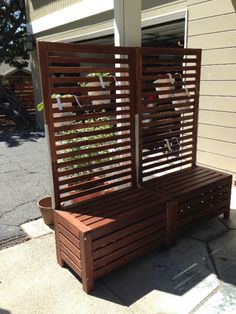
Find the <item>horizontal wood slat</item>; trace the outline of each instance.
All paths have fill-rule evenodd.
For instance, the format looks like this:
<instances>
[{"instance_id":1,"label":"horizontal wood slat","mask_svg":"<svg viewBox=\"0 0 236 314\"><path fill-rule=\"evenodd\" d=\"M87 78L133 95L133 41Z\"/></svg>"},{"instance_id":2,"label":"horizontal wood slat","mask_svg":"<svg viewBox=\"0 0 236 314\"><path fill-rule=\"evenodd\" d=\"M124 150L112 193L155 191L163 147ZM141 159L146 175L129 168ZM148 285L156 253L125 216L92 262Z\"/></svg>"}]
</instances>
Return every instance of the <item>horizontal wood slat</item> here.
<instances>
[{"instance_id":1,"label":"horizontal wood slat","mask_svg":"<svg viewBox=\"0 0 236 314\"><path fill-rule=\"evenodd\" d=\"M136 184L135 159L134 115L135 111L135 90L133 82L135 77L134 58L134 50L130 48L89 46L45 43L40 43L39 47L41 59L41 65L46 123L49 129L56 207L65 209L72 204L77 203L90 196L112 192L119 188ZM127 163L127 171L122 168Z\"/></svg>"},{"instance_id":2,"label":"horizontal wood slat","mask_svg":"<svg viewBox=\"0 0 236 314\"><path fill-rule=\"evenodd\" d=\"M151 47L146 47L141 50L143 65L141 71L142 78L141 87L142 87L141 94L142 100L139 107L140 123L140 160L139 175L140 181L147 181L148 177L155 175L161 176L172 170L178 170L180 167L194 164L196 159L196 126L198 106L200 74L200 50L173 49L155 49Z\"/></svg>"}]
</instances>

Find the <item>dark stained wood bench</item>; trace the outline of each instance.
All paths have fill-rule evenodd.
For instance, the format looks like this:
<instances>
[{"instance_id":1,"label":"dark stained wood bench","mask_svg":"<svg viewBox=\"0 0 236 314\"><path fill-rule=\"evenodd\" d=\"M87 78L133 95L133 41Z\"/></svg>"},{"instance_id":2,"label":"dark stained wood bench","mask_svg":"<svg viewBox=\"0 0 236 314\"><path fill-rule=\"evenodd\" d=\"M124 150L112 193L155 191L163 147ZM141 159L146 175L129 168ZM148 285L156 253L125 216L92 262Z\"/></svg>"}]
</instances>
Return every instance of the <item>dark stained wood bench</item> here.
<instances>
[{"instance_id":1,"label":"dark stained wood bench","mask_svg":"<svg viewBox=\"0 0 236 314\"><path fill-rule=\"evenodd\" d=\"M219 215L223 213L225 218L229 217L232 177L231 175L196 165L197 134L198 124L198 110L200 78L201 51L197 49L179 49L143 48L141 51L142 59L140 91L140 103L138 103L140 148L139 155L139 180L143 186L164 195L169 198L176 200L176 226L179 233L193 225Z\"/></svg>"},{"instance_id":2,"label":"dark stained wood bench","mask_svg":"<svg viewBox=\"0 0 236 314\"><path fill-rule=\"evenodd\" d=\"M193 166L193 167L163 176L162 177L147 181L144 186L154 191L161 193L167 197L171 197L177 201L177 228L179 233L190 227L208 219L215 217L223 213L225 218L229 218L232 177L230 175L206 168L198 166Z\"/></svg>"},{"instance_id":3,"label":"dark stained wood bench","mask_svg":"<svg viewBox=\"0 0 236 314\"><path fill-rule=\"evenodd\" d=\"M173 223L175 214L174 201L169 201L160 194L138 186L136 166L135 111L135 50L131 48L84 46L73 44L61 44L40 42L39 48L46 128L48 134L53 180L53 207L55 211L55 231L58 262L62 266L66 263L82 278L83 288L88 294L93 288L94 280L115 268L156 247L164 245L170 246L175 236L175 227ZM102 79L101 86L98 78L86 74L108 72L112 74ZM58 99L50 97L54 94L61 94Z\"/></svg>"},{"instance_id":4,"label":"dark stained wood bench","mask_svg":"<svg viewBox=\"0 0 236 314\"><path fill-rule=\"evenodd\" d=\"M93 289L94 279L103 275L154 248L159 246L168 245L168 241L166 201L162 196L142 188L132 188L121 191L113 192L95 199L83 202L76 207L68 211L56 211L55 216L55 220L57 251L58 263L63 266L64 263L68 264L82 279L84 291L88 292Z\"/></svg>"},{"instance_id":5,"label":"dark stained wood bench","mask_svg":"<svg viewBox=\"0 0 236 314\"><path fill-rule=\"evenodd\" d=\"M177 233L192 225L222 213L228 218L231 182L231 176L196 165L197 129L201 50L192 49L132 48L51 43L39 42L39 51L46 129L49 142L52 176L52 199L55 212L55 231L58 262L63 266L66 262L82 279L83 287L86 292L92 291L95 279L153 248L163 245L170 246L175 242ZM101 73L109 74L101 78ZM100 72L100 79L95 75Z\"/></svg>"}]
</instances>

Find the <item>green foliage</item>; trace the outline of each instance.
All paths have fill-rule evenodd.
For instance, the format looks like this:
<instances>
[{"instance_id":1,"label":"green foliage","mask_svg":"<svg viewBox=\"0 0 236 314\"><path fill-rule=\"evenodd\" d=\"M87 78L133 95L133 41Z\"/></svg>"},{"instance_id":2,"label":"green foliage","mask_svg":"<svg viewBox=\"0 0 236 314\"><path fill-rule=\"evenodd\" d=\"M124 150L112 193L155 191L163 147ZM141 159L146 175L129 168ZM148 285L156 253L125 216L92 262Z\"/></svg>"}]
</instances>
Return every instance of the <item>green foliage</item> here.
<instances>
[{"instance_id":1,"label":"green foliage","mask_svg":"<svg viewBox=\"0 0 236 314\"><path fill-rule=\"evenodd\" d=\"M99 150L99 154L101 158L101 160L97 161L95 160L91 161L86 159L91 157L98 156L98 152L85 152L98 147L101 148L101 143L89 143L89 141L99 140L100 139L109 137L114 136L115 132L115 126L111 125L98 126L86 127L86 123L88 125L95 122L102 122L110 120L110 119L106 117L101 117L103 118L89 119L83 121L77 122L78 126L82 124L85 126L82 131L80 130L76 130L64 131L62 135L75 134L79 134L79 136L76 136L72 139L63 140L61 144L76 143L76 147L72 148L66 150L66 152L73 152L80 151L80 153L84 151L84 153L77 156L63 159L64 161L81 160L80 164L68 167L66 169L71 169L84 167L98 163L102 160L105 162L115 158L109 157L102 158L102 155L106 154L110 151L106 149L102 150ZM93 135L83 136L83 132L90 132L91 134L95 131L99 131L102 133L103 130L110 130L109 133ZM90 171L81 171L82 175L87 173ZM80 146L80 142L87 143Z\"/></svg>"},{"instance_id":2,"label":"green foliage","mask_svg":"<svg viewBox=\"0 0 236 314\"><path fill-rule=\"evenodd\" d=\"M106 72L92 72L94 73L90 73L86 76L89 77L106 77L110 76L110 73ZM78 85L82 87L87 87L85 86L89 83L87 82L82 82L80 83L79 81Z\"/></svg>"},{"instance_id":3,"label":"green foliage","mask_svg":"<svg viewBox=\"0 0 236 314\"><path fill-rule=\"evenodd\" d=\"M58 94L54 94L50 97L52 98L56 98L58 97L63 98L72 97L72 95L70 94L63 94L65 95ZM42 112L44 108L44 104L45 103L41 102L35 107L37 107L37 111L41 112L41 110Z\"/></svg>"},{"instance_id":4,"label":"green foliage","mask_svg":"<svg viewBox=\"0 0 236 314\"><path fill-rule=\"evenodd\" d=\"M26 33L26 23L25 4L25 0L1 0L0 13L0 63L4 62L9 64L14 67L21 68L26 66L29 64L25 60L29 59L28 51L24 51L24 48L22 38Z\"/></svg>"}]
</instances>

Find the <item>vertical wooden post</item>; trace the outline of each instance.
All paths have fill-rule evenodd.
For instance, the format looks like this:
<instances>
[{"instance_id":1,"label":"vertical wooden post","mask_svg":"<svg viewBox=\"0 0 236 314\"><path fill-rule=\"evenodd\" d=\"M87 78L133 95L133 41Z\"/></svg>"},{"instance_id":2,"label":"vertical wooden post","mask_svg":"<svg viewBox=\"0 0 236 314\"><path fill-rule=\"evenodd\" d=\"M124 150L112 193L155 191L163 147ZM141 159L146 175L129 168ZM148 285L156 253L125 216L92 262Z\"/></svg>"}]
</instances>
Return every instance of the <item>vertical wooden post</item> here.
<instances>
[{"instance_id":1,"label":"vertical wooden post","mask_svg":"<svg viewBox=\"0 0 236 314\"><path fill-rule=\"evenodd\" d=\"M57 171L58 173L57 164L57 158L55 142L54 135L55 137L54 125L53 120L51 92L51 84L49 83L49 79L48 75L49 71L48 57L49 51L49 44L46 42L38 42L38 52L40 63L40 76L42 84L41 85L43 98L44 108L45 132L48 144L50 154L51 158L51 172L52 178L51 176L52 181L51 185L52 193L52 205L53 209L60 209L60 196Z\"/></svg>"},{"instance_id":2,"label":"vertical wooden post","mask_svg":"<svg viewBox=\"0 0 236 314\"><path fill-rule=\"evenodd\" d=\"M57 260L58 264L62 267L66 264L65 263L61 256L60 246L59 239L58 223L59 223L58 219L58 215L54 210L54 224L55 234L56 250Z\"/></svg>"},{"instance_id":3,"label":"vertical wooden post","mask_svg":"<svg viewBox=\"0 0 236 314\"><path fill-rule=\"evenodd\" d=\"M230 217L230 210L231 194L231 190L232 178L231 176L231 181L230 179L228 190L229 188L229 194L227 200L227 211L226 211L223 213L224 219L229 219Z\"/></svg>"},{"instance_id":4,"label":"vertical wooden post","mask_svg":"<svg viewBox=\"0 0 236 314\"><path fill-rule=\"evenodd\" d=\"M166 247L169 248L174 245L176 244L177 236L177 210L178 206L177 205L177 200L172 200L167 202L167 234Z\"/></svg>"},{"instance_id":5,"label":"vertical wooden post","mask_svg":"<svg viewBox=\"0 0 236 314\"><path fill-rule=\"evenodd\" d=\"M136 105L135 112L135 134L136 140L135 138L136 144L136 163L135 161L136 169L137 183L140 184L142 180L142 172L141 168L142 162L142 51L140 47L136 48L135 49L135 59L134 57L135 65L135 79L136 97L135 101Z\"/></svg>"},{"instance_id":6,"label":"vertical wooden post","mask_svg":"<svg viewBox=\"0 0 236 314\"><path fill-rule=\"evenodd\" d=\"M91 232L82 233L81 231L80 236L80 246L81 258L82 274L82 278L83 290L87 293L89 293L92 289L93 291L94 283L93 260L92 241Z\"/></svg>"},{"instance_id":7,"label":"vertical wooden post","mask_svg":"<svg viewBox=\"0 0 236 314\"><path fill-rule=\"evenodd\" d=\"M196 53L197 59L196 80L196 85L194 107L194 128L193 133L194 131L194 137L193 142L194 140L193 147L193 157L192 161L193 165L196 165L197 153L197 147L198 129L198 125L199 107L200 87L200 83L201 65L201 50L200 50Z\"/></svg>"}]
</instances>

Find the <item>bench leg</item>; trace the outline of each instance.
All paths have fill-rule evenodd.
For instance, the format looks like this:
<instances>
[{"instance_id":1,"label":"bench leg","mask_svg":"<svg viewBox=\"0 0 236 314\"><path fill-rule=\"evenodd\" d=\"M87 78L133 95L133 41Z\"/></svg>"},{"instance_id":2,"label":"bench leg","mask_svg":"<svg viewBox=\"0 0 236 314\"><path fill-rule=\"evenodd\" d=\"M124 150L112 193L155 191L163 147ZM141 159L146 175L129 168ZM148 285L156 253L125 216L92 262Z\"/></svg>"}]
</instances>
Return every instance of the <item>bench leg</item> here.
<instances>
[{"instance_id":1,"label":"bench leg","mask_svg":"<svg viewBox=\"0 0 236 314\"><path fill-rule=\"evenodd\" d=\"M61 255L59 251L59 248L57 248L57 261L60 266L63 267L65 266L65 262L64 261L61 257Z\"/></svg>"},{"instance_id":2,"label":"bench leg","mask_svg":"<svg viewBox=\"0 0 236 314\"><path fill-rule=\"evenodd\" d=\"M177 238L177 209L178 205L177 204L177 200L172 200L174 201L169 201L167 204L167 233L166 248L168 249L176 244Z\"/></svg>"},{"instance_id":3,"label":"bench leg","mask_svg":"<svg viewBox=\"0 0 236 314\"><path fill-rule=\"evenodd\" d=\"M227 211L223 213L224 219L229 219L230 217L230 210Z\"/></svg>"},{"instance_id":4,"label":"bench leg","mask_svg":"<svg viewBox=\"0 0 236 314\"><path fill-rule=\"evenodd\" d=\"M93 258L92 243L91 233L82 233L81 231L80 236L80 248L81 256L82 276L82 280L83 290L87 293L91 292L93 290L94 286L93 262Z\"/></svg>"},{"instance_id":5,"label":"bench leg","mask_svg":"<svg viewBox=\"0 0 236 314\"><path fill-rule=\"evenodd\" d=\"M65 266L65 263L61 256L60 245L58 235L59 237L58 226L58 219L56 214L54 214L54 223L55 235L56 249L57 261L60 266L63 267Z\"/></svg>"}]
</instances>

